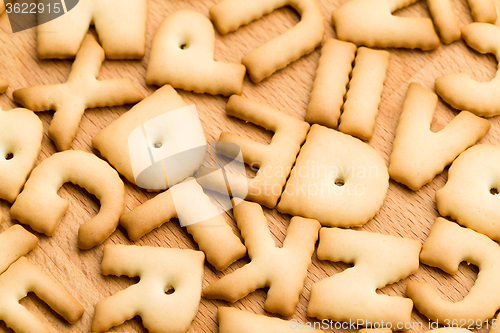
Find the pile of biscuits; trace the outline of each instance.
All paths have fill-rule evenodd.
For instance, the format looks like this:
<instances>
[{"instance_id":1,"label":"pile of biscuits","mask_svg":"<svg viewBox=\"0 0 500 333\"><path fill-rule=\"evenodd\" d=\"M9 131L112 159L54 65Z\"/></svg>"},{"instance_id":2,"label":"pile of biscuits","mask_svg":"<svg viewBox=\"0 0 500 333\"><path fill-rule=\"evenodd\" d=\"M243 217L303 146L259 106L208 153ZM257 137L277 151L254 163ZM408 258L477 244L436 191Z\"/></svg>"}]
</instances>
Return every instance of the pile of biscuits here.
<instances>
[{"instance_id":1,"label":"pile of biscuits","mask_svg":"<svg viewBox=\"0 0 500 333\"><path fill-rule=\"evenodd\" d=\"M495 315L500 308L495 275L500 274L500 194L500 150L491 134L500 125L494 116L500 115L499 77L481 82L453 68L441 76L423 65L413 77L403 78L404 86L395 84L400 73L390 66L394 60L439 57L438 46L455 54L469 47L482 54L492 53L500 60L500 27L496 26L497 14L493 0L469 1L473 23L459 23L453 2L428 0L430 17L412 17L416 10L392 14L416 1L386 0L349 0L328 10L337 38L329 36L323 0L223 0L215 4L166 4L150 0L80 0L76 6L60 17L36 27L36 44L28 42L31 59L11 45L23 45L33 31L0 36L15 67L0 73L0 89L20 107L0 112L0 197L3 201L0 221L0 321L16 332L86 331L101 332L117 329L157 332L215 331L216 322L220 332L293 332L300 328L316 332L344 328L376 328L417 331L414 321L425 322L427 328L445 327L500 331ZM247 167L244 176L213 169L202 175L196 174L203 161L174 159L158 163L159 151L164 150L171 156L205 146L210 139L219 141L222 154L233 158L235 146ZM297 20L280 7L291 6L299 15L298 22L287 30L274 30L264 43L252 33L251 21L260 20L265 29L271 12ZM459 285L460 300L448 295L442 271L473 281L474 271L459 265L464 261L480 270L471 290ZM136 170L149 157L164 178L160 183ZM71 187L65 200L58 193L65 182L77 185L96 197L97 202L82 201L80 189ZM435 113L443 110L439 97L456 110L450 120L436 126ZM222 213L213 200L219 194L230 194L229 210ZM303 101L299 112L289 112L278 104L289 99ZM240 58L215 61L220 40L229 55L242 53ZM22 300L31 291L63 318L55 316L32 299ZM234 48L242 39L259 41L254 50ZM12 74L24 68L35 80ZM389 92L401 103L389 108ZM396 126L379 125L392 117ZM120 276L139 278L131 283ZM3 10L15 10L10 1ZM235 39L240 29L245 38ZM424 220L413 225L406 220ZM395 283L395 291L385 287Z\"/></svg>"}]
</instances>

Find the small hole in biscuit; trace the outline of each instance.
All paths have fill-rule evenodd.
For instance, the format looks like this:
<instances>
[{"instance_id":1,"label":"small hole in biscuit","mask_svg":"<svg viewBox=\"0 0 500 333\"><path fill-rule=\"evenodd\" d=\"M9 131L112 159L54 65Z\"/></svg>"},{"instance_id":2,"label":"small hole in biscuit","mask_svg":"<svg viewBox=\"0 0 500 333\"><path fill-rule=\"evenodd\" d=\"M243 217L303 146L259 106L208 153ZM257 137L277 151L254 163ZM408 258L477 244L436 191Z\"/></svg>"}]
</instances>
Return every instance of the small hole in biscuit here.
<instances>
[{"instance_id":1,"label":"small hole in biscuit","mask_svg":"<svg viewBox=\"0 0 500 333\"><path fill-rule=\"evenodd\" d=\"M12 153L8 153L5 157L6 160L11 160L14 156Z\"/></svg>"},{"instance_id":2,"label":"small hole in biscuit","mask_svg":"<svg viewBox=\"0 0 500 333\"><path fill-rule=\"evenodd\" d=\"M154 148L158 148L157 149L162 147L162 143L159 142L154 144Z\"/></svg>"},{"instance_id":3,"label":"small hole in biscuit","mask_svg":"<svg viewBox=\"0 0 500 333\"><path fill-rule=\"evenodd\" d=\"M166 291L165 292L166 295L170 295L174 293L175 291L175 289L174 288L170 288Z\"/></svg>"},{"instance_id":4,"label":"small hole in biscuit","mask_svg":"<svg viewBox=\"0 0 500 333\"><path fill-rule=\"evenodd\" d=\"M495 195L499 194L499 192L497 188L491 188L490 190L490 194Z\"/></svg>"},{"instance_id":5,"label":"small hole in biscuit","mask_svg":"<svg viewBox=\"0 0 500 333\"><path fill-rule=\"evenodd\" d=\"M339 178L335 180L335 185L341 187L345 185L345 183L343 179Z\"/></svg>"},{"instance_id":6,"label":"small hole in biscuit","mask_svg":"<svg viewBox=\"0 0 500 333\"><path fill-rule=\"evenodd\" d=\"M187 48L187 44L184 43L180 45L180 49L183 50Z\"/></svg>"}]
</instances>

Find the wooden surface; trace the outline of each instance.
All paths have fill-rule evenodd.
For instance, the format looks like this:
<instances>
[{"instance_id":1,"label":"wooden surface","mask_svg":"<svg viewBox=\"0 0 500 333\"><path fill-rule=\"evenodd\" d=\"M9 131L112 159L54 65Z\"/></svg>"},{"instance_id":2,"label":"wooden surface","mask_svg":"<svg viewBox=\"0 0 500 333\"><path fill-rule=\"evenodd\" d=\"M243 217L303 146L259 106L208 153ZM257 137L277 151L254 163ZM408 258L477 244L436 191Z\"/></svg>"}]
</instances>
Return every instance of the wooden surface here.
<instances>
[{"instance_id":1,"label":"wooden surface","mask_svg":"<svg viewBox=\"0 0 500 333\"><path fill-rule=\"evenodd\" d=\"M40 236L40 245L28 255L29 260L55 279L85 306L85 314L74 326L68 325L42 302L31 294L20 302L54 332L89 332L95 304L138 281L124 277L102 276L100 269L103 246L107 244L131 244L123 229L118 229L104 244L87 251L78 251L76 237L78 227L98 211L99 202L77 186L67 184L59 192L62 197L69 200L70 208L53 237ZM492 55L481 55L470 49L461 40L450 45L442 45L436 50L429 52L390 49L391 59L374 136L370 143L381 155L387 164L405 93L410 82L417 82L432 91L435 78L447 73L464 72L481 81L490 80L495 75L497 63ZM13 90L32 85L65 82L71 66L71 61L39 61L35 52L36 38L34 28L12 35L6 14L0 16L0 76L7 78L11 85L6 94L0 96L0 107L6 110L16 107L11 98ZM438 216L434 199L435 191L445 184L447 176L446 171L416 193L392 181L383 207L378 215L361 229L425 241L434 219ZM245 77L243 95L269 105L303 120L319 54L318 49L256 85ZM208 10L217 0L149 0L146 55L142 61L105 61L100 76L101 80L127 76L148 96L157 88L146 85L144 80L153 34L163 18L176 10L187 8L194 9L208 16ZM238 63L244 54L296 24L300 18L291 8L283 8L224 37L216 32L215 59ZM222 131L228 131L252 138L260 142L269 142L271 134L259 128L225 116L224 109L227 98L179 91L186 103L196 103L208 141L216 141ZM477 268L462 264L458 273L452 277L439 270L423 266L412 276L379 291L385 294L403 296L408 281L427 281L437 288L444 298L455 301L466 295L477 275ZM92 152L91 138L131 107L90 109L86 111L77 136L71 148ZM292 318L302 321L314 321L305 315L312 284L341 271L350 266L342 263L320 262L314 253L313 261L298 307ZM194 241L174 220L143 237L137 244L169 247L196 248ZM216 309L229 303L202 299L199 310L189 332L217 332ZM276 243L280 245L285 236L290 217L280 214L275 210L265 209ZM258 290L231 306L264 315L265 290ZM126 212L153 196L126 182ZM432 130L440 130L458 113L440 101L432 126ZM331 11L347 0L320 0L327 37L335 37L330 18ZM206 266L203 287L249 262L245 257L221 273ZM469 9L464 0L451 0L462 26L472 21ZM401 16L429 16L427 6L421 2L397 12ZM140 319L136 318L110 331L116 332L145 332ZM481 142L498 144L500 131L499 117L493 117L491 130ZM46 134L37 164L55 152L54 146ZM0 201L0 212L4 217L0 233L13 224L8 214L9 203ZM46 133L53 112L39 113ZM427 330L427 319L414 310L412 320L424 324L423 328ZM12 332L1 321L0 332ZM227 220L235 228L235 223L228 213ZM500 10L500 0L495 3Z\"/></svg>"}]
</instances>

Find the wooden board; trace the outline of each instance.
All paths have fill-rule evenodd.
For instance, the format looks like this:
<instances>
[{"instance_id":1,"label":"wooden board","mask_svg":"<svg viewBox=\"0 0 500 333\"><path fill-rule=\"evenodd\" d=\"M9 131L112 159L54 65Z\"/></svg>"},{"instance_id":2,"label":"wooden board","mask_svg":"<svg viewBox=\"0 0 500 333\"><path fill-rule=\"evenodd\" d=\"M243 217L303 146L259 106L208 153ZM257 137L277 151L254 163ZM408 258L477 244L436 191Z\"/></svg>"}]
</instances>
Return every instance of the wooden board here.
<instances>
[{"instance_id":1,"label":"wooden board","mask_svg":"<svg viewBox=\"0 0 500 333\"><path fill-rule=\"evenodd\" d=\"M70 202L70 208L53 237L40 236L40 245L28 255L29 260L55 279L85 306L85 314L74 326L68 325L42 302L31 294L20 302L54 332L89 332L95 304L138 281L124 277L102 276L100 269L103 246L107 244L133 244L127 238L124 230L120 228L103 244L88 251L79 251L75 242L78 226L98 212L99 202L83 190L72 185L65 185L58 193ZM462 40L449 45L442 45L436 50L428 52L390 49L391 59L374 136L370 143L381 155L387 163L406 90L410 82L417 82L432 91L435 78L448 73L463 72L480 81L487 81L494 77L497 65L493 55L481 55L468 48ZM11 85L6 94L0 96L0 106L5 110L15 107L12 97L13 90L32 85L65 82L73 62L58 60L38 60L35 52L36 38L34 29L12 34L6 14L0 16L0 75L8 79ZM446 171L421 190L414 192L392 181L383 208L375 218L360 229L424 241L434 220L438 216L434 199L435 191L445 184L447 176ZM265 103L297 118L303 119L319 55L318 49L256 85L245 77L243 96ZM239 63L244 54L295 25L300 17L290 8L283 8L226 36L216 33L215 60ZM196 10L208 16L208 10L217 0L150 0L147 33L147 53L142 61L105 61L99 79L128 77L148 96L157 88L146 85L144 79L154 32L164 17L177 10L187 8ZM271 134L259 128L225 116L224 109L227 98L179 91L186 102L196 104L208 141L216 141L222 131L228 131L263 142L269 142ZM452 277L439 270L423 266L412 276L380 290L383 294L404 296L406 284L410 281L427 281L437 288L441 296L452 301L460 300L468 291L477 276L477 268L462 264L458 273ZM93 136L128 110L130 106L92 109L86 111L72 149L93 152L90 143ZM341 271L350 266L344 264L319 261L315 254L299 304L293 318L303 322L315 320L305 315L312 284ZM169 247L196 248L194 241L174 220L143 237L137 244ZM202 299L199 311L188 332L217 332L216 309L229 303ZM265 209L274 238L279 245L283 241L290 218L273 210ZM265 290L258 290L231 306L264 315ZM126 212L155 196L126 183ZM335 37L331 22L331 11L347 0L320 0L327 37ZM432 126L433 131L441 129L458 113L440 101ZM249 262L246 257L234 264L223 273L215 272L210 266L205 268L203 287ZM473 21L465 0L451 0L462 26ZM421 2L397 12L401 16L430 16L425 3ZM500 117L493 117L491 130L481 142L498 144L500 132ZM116 332L145 332L140 319L136 318L110 331ZM56 151L53 144L45 134L38 164ZM0 211L4 217L0 233L13 224L8 213L10 204L1 200ZM427 329L427 319L414 310L412 320L423 323L422 327L411 331L421 332ZM53 112L39 113L46 133ZM0 332L11 332L4 323L0 322ZM236 231L232 216L228 214L227 219ZM497 10L500 10L500 0L496 0Z\"/></svg>"}]
</instances>

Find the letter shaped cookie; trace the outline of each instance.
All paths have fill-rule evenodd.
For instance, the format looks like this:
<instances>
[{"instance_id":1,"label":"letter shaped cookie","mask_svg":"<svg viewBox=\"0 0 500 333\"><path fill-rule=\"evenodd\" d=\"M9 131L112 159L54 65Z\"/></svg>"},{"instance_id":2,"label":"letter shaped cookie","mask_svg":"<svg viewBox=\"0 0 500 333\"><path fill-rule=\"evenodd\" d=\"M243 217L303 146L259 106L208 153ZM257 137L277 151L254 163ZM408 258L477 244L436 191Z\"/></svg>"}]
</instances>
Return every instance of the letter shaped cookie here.
<instances>
[{"instance_id":1,"label":"letter shaped cookie","mask_svg":"<svg viewBox=\"0 0 500 333\"><path fill-rule=\"evenodd\" d=\"M421 282L410 282L407 286L407 295L412 298L417 310L428 318L441 324L447 319L451 321L484 321L493 317L495 313L500 307L500 285L498 281L500 274L500 249L499 245L487 237L472 230L461 227L457 224L438 217L432 227L428 238L424 243L420 257L422 263L430 266L440 268L449 274L456 274L459 265L463 260L475 265L480 269L474 285L470 289L468 294L460 301L454 302L443 300L429 283Z\"/></svg>"},{"instance_id":2,"label":"letter shaped cookie","mask_svg":"<svg viewBox=\"0 0 500 333\"><path fill-rule=\"evenodd\" d=\"M73 0L71 6L69 1L66 2L66 13L53 20L44 17L53 14L46 10L38 13L39 21L49 21L37 27L37 52L39 58L71 58L76 55L84 38L88 31L90 24L94 24L99 38L108 59L138 59L143 57L145 52L146 34L147 0L98 0L79 0L75 5Z\"/></svg>"},{"instance_id":3,"label":"letter shaped cookie","mask_svg":"<svg viewBox=\"0 0 500 333\"><path fill-rule=\"evenodd\" d=\"M220 135L219 142L227 142L236 144L240 147L245 163L259 168L254 178L250 179L240 176L233 175L231 183L242 184L242 179L247 181L248 187L242 186L235 188L231 187L232 193L245 193L247 200L254 201L269 208L274 208L282 192L283 187L307 134L309 127L307 123L285 114L268 106L240 96L232 95L226 106L226 114L255 124L274 132L270 145L264 145L247 138L241 137L235 134L225 132ZM221 175L215 172L211 174L198 180L204 188L218 190L219 182L213 179ZM231 152L223 153L231 157Z\"/></svg>"},{"instance_id":4,"label":"letter shaped cookie","mask_svg":"<svg viewBox=\"0 0 500 333\"><path fill-rule=\"evenodd\" d=\"M119 325L137 315L141 317L143 325L151 332L164 333L179 333L187 331L198 310L201 294L204 256L202 252L188 249L141 247L141 246L107 245L104 249L104 254L101 266L103 275L140 277L140 282L97 303L92 324L92 332L104 332L115 326ZM174 293L166 294L170 290Z\"/></svg>"},{"instance_id":5,"label":"letter shaped cookie","mask_svg":"<svg viewBox=\"0 0 500 333\"><path fill-rule=\"evenodd\" d=\"M475 145L465 151L454 161L449 170L447 184L436 192L436 202L439 213L443 216L449 216L462 225L488 236L494 240L500 241L500 227L498 223L500 219L500 197L498 193L500 186L500 147L492 145Z\"/></svg>"},{"instance_id":6,"label":"letter shaped cookie","mask_svg":"<svg viewBox=\"0 0 500 333\"><path fill-rule=\"evenodd\" d=\"M139 151L135 151L130 144L133 132L139 128L140 140L144 141L144 132L148 140L148 147L152 150L151 154L158 150L166 152L168 156L174 156L178 153L192 151L196 148L207 145L202 127L196 114L191 117L182 117L191 113L181 112L179 115L179 110L188 106L171 86L165 85L139 103L96 135L92 140L92 145L115 167L118 172L126 177L131 183L136 184L136 171L142 169L141 165L136 163L143 160L132 155L141 156L144 146L139 146ZM202 165L205 154L204 149L197 164L197 159L190 155L190 161L183 161L183 165L180 171L185 171L178 180L181 181L190 176ZM164 173L167 174L168 182L162 186L155 184L148 184L148 190L162 190L175 183L174 179L162 168L160 177L164 179ZM152 149L160 145L162 149ZM145 153L149 158L149 152Z\"/></svg>"},{"instance_id":7,"label":"letter shaped cookie","mask_svg":"<svg viewBox=\"0 0 500 333\"><path fill-rule=\"evenodd\" d=\"M484 136L491 126L488 120L478 117L467 111L462 111L443 129L436 133L429 130L438 100L436 95L415 83L411 83L408 89L400 117L390 158L389 173L392 179L403 184L416 191L429 182L437 175L462 152Z\"/></svg>"},{"instance_id":8,"label":"letter shaped cookie","mask_svg":"<svg viewBox=\"0 0 500 333\"><path fill-rule=\"evenodd\" d=\"M69 182L80 186L96 196L101 203L101 208L99 213L80 227L78 234L78 244L81 249L89 249L101 243L111 235L118 225L119 218L124 209L125 193L124 185L117 172L105 162L92 154L81 151L67 151L52 155L34 169L23 190L11 208L10 213L12 218L48 236L52 236L69 206L68 201L59 197L56 193L64 183Z\"/></svg>"},{"instance_id":9,"label":"letter shaped cookie","mask_svg":"<svg viewBox=\"0 0 500 333\"><path fill-rule=\"evenodd\" d=\"M26 332L49 333L51 332L18 302L30 292L34 292L39 298L45 302L57 313L73 325L84 314L84 307L72 296L68 293L50 277L42 273L40 269L29 262L25 257L21 257L4 273L0 277L0 320L4 321L8 327L12 328L16 332Z\"/></svg>"},{"instance_id":10,"label":"letter shaped cookie","mask_svg":"<svg viewBox=\"0 0 500 333\"><path fill-rule=\"evenodd\" d=\"M481 116L488 117L500 115L500 75L495 76L495 78L488 82L479 82L474 80L464 73L445 75L436 79L435 84L436 93L454 108L462 110L467 110ZM493 53L500 62L500 27L486 23L472 23L462 28L462 37L470 47L482 54Z\"/></svg>"},{"instance_id":11,"label":"letter shaped cookie","mask_svg":"<svg viewBox=\"0 0 500 333\"><path fill-rule=\"evenodd\" d=\"M126 229L130 239L136 241L149 232L167 222L174 217L178 217L181 223L193 237L199 247L206 255L207 261L218 270L223 270L232 263L245 255L246 249L211 201L194 178L189 178L185 182L175 185L168 190L147 201L142 205L123 215L120 220L121 225Z\"/></svg>"},{"instance_id":12,"label":"letter shaped cookie","mask_svg":"<svg viewBox=\"0 0 500 333\"><path fill-rule=\"evenodd\" d=\"M210 299L223 299L231 302L235 302L260 288L269 287L267 298L264 304L264 310L286 316L291 316L294 312L299 300L311 261L320 227L319 221L297 217L292 217L287 231L287 235L282 248L277 248L268 227L268 222L259 204L234 199L237 201L233 211L252 262L214 282L203 290L203 296Z\"/></svg>"},{"instance_id":13,"label":"letter shaped cookie","mask_svg":"<svg viewBox=\"0 0 500 333\"><path fill-rule=\"evenodd\" d=\"M427 4L437 30L438 30L442 40L447 44L459 39L461 36L461 32L450 1L448 0L427 0ZM491 0L468 0L468 2L474 21L494 24L497 19L497 14L494 2Z\"/></svg>"},{"instance_id":14,"label":"letter shaped cookie","mask_svg":"<svg viewBox=\"0 0 500 333\"><path fill-rule=\"evenodd\" d=\"M8 111L0 111L0 197L10 202L14 202L21 190L35 164L37 158L40 151L43 137L43 125L39 118L29 110L20 108Z\"/></svg>"},{"instance_id":15,"label":"letter shaped cookie","mask_svg":"<svg viewBox=\"0 0 500 333\"><path fill-rule=\"evenodd\" d=\"M389 177L385 163L378 153L370 146L356 138L322 126L314 124L307 136L306 142L302 148L287 183L277 208L282 213L316 219L324 226L333 226L350 227L363 225L375 216L383 205L389 185Z\"/></svg>"},{"instance_id":16,"label":"letter shaped cookie","mask_svg":"<svg viewBox=\"0 0 500 333\"><path fill-rule=\"evenodd\" d=\"M311 295L306 315L322 319L331 319L335 321L356 321L360 319L369 322L391 324L393 328L399 323L407 323L411 321L411 313L413 306L411 299L377 294L375 289L379 289L389 284L394 283L416 272L419 267L418 255L422 246L418 241L362 231L358 231L333 228L322 228L320 232L320 240L317 252L318 259L353 263L354 267L314 284L311 289Z\"/></svg>"},{"instance_id":17,"label":"letter shaped cookie","mask_svg":"<svg viewBox=\"0 0 500 333\"><path fill-rule=\"evenodd\" d=\"M334 10L332 13L332 21L335 28L338 39L352 42L358 45L364 45L370 47L390 47L429 50L437 48L440 42L430 19L418 17L395 17L392 12L415 3L418 0L350 0Z\"/></svg>"},{"instance_id":18,"label":"letter shaped cookie","mask_svg":"<svg viewBox=\"0 0 500 333\"><path fill-rule=\"evenodd\" d=\"M171 14L164 19L156 31L152 46L150 59L146 75L146 83L160 85L169 84L175 87L200 93L221 94L227 96L234 94L241 95L245 73L245 65L213 61L215 39L213 26L209 19L200 13L190 10L181 10Z\"/></svg>"},{"instance_id":19,"label":"letter shaped cookie","mask_svg":"<svg viewBox=\"0 0 500 333\"><path fill-rule=\"evenodd\" d=\"M259 82L268 77L278 70L283 68L292 62L311 52L321 44L324 34L323 16L316 0L223 0L210 9L210 15L220 33L225 34L268 14L281 7L288 5L294 8L301 17L300 22L294 27L247 54L242 59L242 63L246 67L251 79L255 82Z\"/></svg>"},{"instance_id":20,"label":"letter shaped cookie","mask_svg":"<svg viewBox=\"0 0 500 333\"><path fill-rule=\"evenodd\" d=\"M14 91L13 96L15 101L33 111L40 111L55 110L54 116L48 130L49 136L54 142L59 151L68 150L76 134L85 109L89 108L122 105L137 102L144 98L143 94L135 88L130 79L126 78L101 81L96 79L104 59L104 52L92 35L88 34L85 38L77 55L67 82L63 84L37 86L19 89Z\"/></svg>"},{"instance_id":21,"label":"letter shaped cookie","mask_svg":"<svg viewBox=\"0 0 500 333\"><path fill-rule=\"evenodd\" d=\"M38 238L34 235L19 225L13 225L4 232L0 234L0 274L4 272L11 264L35 248L38 243ZM0 224L2 220L2 216L0 214Z\"/></svg>"},{"instance_id":22,"label":"letter shaped cookie","mask_svg":"<svg viewBox=\"0 0 500 333\"><path fill-rule=\"evenodd\" d=\"M217 311L219 326L219 333L249 333L262 332L285 333L290 333L297 332L297 329L301 328L297 321L296 327L293 321L259 315L229 307L219 307ZM306 333L320 333L324 331L314 329L307 329Z\"/></svg>"}]
</instances>

